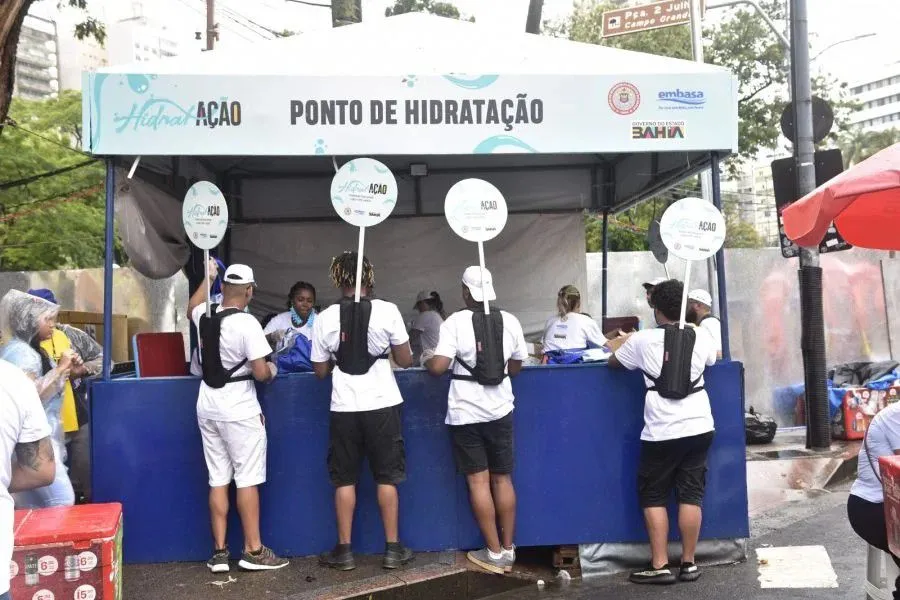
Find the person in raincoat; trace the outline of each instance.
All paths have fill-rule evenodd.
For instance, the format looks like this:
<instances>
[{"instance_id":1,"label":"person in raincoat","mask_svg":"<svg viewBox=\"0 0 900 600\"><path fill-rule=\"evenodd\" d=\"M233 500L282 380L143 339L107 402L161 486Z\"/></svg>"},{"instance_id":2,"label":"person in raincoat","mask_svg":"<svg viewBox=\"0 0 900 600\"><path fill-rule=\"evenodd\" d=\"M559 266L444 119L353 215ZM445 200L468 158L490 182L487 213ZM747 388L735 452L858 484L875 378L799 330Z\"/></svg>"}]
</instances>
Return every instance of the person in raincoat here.
<instances>
[{"instance_id":1,"label":"person in raincoat","mask_svg":"<svg viewBox=\"0 0 900 600\"><path fill-rule=\"evenodd\" d=\"M51 437L56 463L56 475L52 484L33 490L15 494L16 508L42 508L56 506L68 506L74 504L74 491L64 464L66 457L65 434L61 414L64 389L72 369L80 365L81 361L73 351L69 350L61 356L59 362L54 361L41 347L41 343L52 336L59 308L46 300L12 289L0 301L0 329L3 345L0 349L0 359L8 361L21 369L35 384L51 428Z\"/></svg>"}]
</instances>

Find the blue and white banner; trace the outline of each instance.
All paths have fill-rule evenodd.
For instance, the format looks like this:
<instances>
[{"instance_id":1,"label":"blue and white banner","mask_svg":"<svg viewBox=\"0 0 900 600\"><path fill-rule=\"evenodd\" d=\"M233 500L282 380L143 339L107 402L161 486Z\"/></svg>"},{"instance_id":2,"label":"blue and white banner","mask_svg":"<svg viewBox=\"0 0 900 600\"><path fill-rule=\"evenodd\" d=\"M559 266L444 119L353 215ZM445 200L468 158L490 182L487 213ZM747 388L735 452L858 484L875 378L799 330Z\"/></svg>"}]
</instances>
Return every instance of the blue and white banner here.
<instances>
[{"instance_id":1,"label":"blue and white banner","mask_svg":"<svg viewBox=\"0 0 900 600\"><path fill-rule=\"evenodd\" d=\"M626 78L592 75L480 75L344 77L111 74L85 74L83 113L89 152L98 155L411 155L514 153L617 153L737 149L737 103L735 82L727 72L686 75L645 74Z\"/></svg>"}]
</instances>

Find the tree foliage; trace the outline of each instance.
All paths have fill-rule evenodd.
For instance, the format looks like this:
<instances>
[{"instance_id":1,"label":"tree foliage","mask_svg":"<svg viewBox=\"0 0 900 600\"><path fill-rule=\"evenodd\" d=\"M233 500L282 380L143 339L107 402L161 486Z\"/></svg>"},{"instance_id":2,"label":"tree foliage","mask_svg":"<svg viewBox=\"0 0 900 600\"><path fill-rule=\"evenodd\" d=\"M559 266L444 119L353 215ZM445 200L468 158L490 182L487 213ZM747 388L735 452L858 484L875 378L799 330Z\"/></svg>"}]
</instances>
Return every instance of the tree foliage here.
<instances>
[{"instance_id":1,"label":"tree foliage","mask_svg":"<svg viewBox=\"0 0 900 600\"><path fill-rule=\"evenodd\" d=\"M882 131L871 131L859 126L843 133L838 140L838 147L841 149L846 169L863 161L881 150L900 142L900 130L894 128Z\"/></svg>"},{"instance_id":2,"label":"tree foliage","mask_svg":"<svg viewBox=\"0 0 900 600\"><path fill-rule=\"evenodd\" d=\"M388 17L411 12L425 12L444 17L456 19L467 20L474 22L474 17L464 18L456 6L449 2L430 0L395 0L394 5L385 9L385 16Z\"/></svg>"},{"instance_id":3,"label":"tree foliage","mask_svg":"<svg viewBox=\"0 0 900 600\"><path fill-rule=\"evenodd\" d=\"M0 5L0 128L8 116L14 86L16 53L22 24L29 9L36 0L1 0ZM104 24L85 13L88 7L88 0L56 0L60 6L67 6L85 12L84 20L75 26L74 34L77 39L95 38L102 46L107 38Z\"/></svg>"},{"instance_id":4,"label":"tree foliage","mask_svg":"<svg viewBox=\"0 0 900 600\"><path fill-rule=\"evenodd\" d=\"M58 98L41 101L14 99L10 112L11 125L7 126L3 138L0 156L0 270L40 270L95 267L102 264L104 253L104 169L101 161L92 161L80 151L82 137L81 122L81 97L77 91L63 91ZM42 175L70 166L78 167L64 173L47 176ZM116 255L120 264L125 260L120 250Z\"/></svg>"}]
</instances>

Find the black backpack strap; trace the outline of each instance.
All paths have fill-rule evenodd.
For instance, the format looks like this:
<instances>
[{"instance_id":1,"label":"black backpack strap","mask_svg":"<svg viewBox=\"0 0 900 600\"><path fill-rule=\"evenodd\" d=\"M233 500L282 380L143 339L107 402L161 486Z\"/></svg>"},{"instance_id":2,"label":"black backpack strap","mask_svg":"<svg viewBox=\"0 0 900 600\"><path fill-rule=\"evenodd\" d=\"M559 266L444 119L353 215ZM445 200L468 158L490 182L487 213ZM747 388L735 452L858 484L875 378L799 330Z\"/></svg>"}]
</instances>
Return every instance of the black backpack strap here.
<instances>
[{"instance_id":1,"label":"black backpack strap","mask_svg":"<svg viewBox=\"0 0 900 600\"><path fill-rule=\"evenodd\" d=\"M451 373L451 380L470 381L478 381L474 375L474 368L457 356L455 360L461 366L468 371L469 375L458 374L456 373Z\"/></svg>"}]
</instances>

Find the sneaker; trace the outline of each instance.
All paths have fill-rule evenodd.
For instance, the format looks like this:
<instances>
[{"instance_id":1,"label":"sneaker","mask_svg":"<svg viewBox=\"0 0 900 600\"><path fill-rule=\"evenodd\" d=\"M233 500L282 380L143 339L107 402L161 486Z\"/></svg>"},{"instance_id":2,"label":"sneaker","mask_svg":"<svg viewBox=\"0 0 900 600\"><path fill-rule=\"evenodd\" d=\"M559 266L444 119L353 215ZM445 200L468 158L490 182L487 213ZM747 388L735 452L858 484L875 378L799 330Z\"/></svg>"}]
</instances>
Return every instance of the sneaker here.
<instances>
[{"instance_id":1,"label":"sneaker","mask_svg":"<svg viewBox=\"0 0 900 600\"><path fill-rule=\"evenodd\" d=\"M633 572L630 577L630 582L638 584L657 584L666 585L676 583L676 577L672 572L668 564L658 569L649 565L646 569L639 571Z\"/></svg>"},{"instance_id":2,"label":"sneaker","mask_svg":"<svg viewBox=\"0 0 900 600\"><path fill-rule=\"evenodd\" d=\"M488 548L484 548L476 551L471 551L467 553L467 559L481 568L487 571L501 575L507 572L507 567L511 570L513 562L502 552L498 555L493 555Z\"/></svg>"},{"instance_id":3,"label":"sneaker","mask_svg":"<svg viewBox=\"0 0 900 600\"><path fill-rule=\"evenodd\" d=\"M230 558L230 554L226 546L226 548L219 550L215 550L214 554L207 562L207 566L212 573L224 573L230 570L229 562Z\"/></svg>"},{"instance_id":4,"label":"sneaker","mask_svg":"<svg viewBox=\"0 0 900 600\"><path fill-rule=\"evenodd\" d=\"M337 544L331 551L324 553L319 556L319 564L326 567L343 571L349 571L355 569L355 563L350 544Z\"/></svg>"},{"instance_id":5,"label":"sneaker","mask_svg":"<svg viewBox=\"0 0 900 600\"><path fill-rule=\"evenodd\" d=\"M509 565L505 568L505 572L508 573L512 572L513 568L516 558L516 546L513 544L511 548L501 548L501 552L504 558L509 561Z\"/></svg>"},{"instance_id":6,"label":"sneaker","mask_svg":"<svg viewBox=\"0 0 900 600\"><path fill-rule=\"evenodd\" d=\"M288 565L289 560L276 556L272 550L263 545L257 552L251 552L245 551L238 565L243 569L252 571L273 570L282 568Z\"/></svg>"},{"instance_id":7,"label":"sneaker","mask_svg":"<svg viewBox=\"0 0 900 600\"><path fill-rule=\"evenodd\" d=\"M395 569L408 563L414 559L414 554L412 550L398 543L387 543L383 560L383 568L388 569Z\"/></svg>"},{"instance_id":8,"label":"sneaker","mask_svg":"<svg viewBox=\"0 0 900 600\"><path fill-rule=\"evenodd\" d=\"M691 562L683 562L680 568L679 579L684 582L692 582L698 580L700 577L701 573L697 565Z\"/></svg>"}]
</instances>

